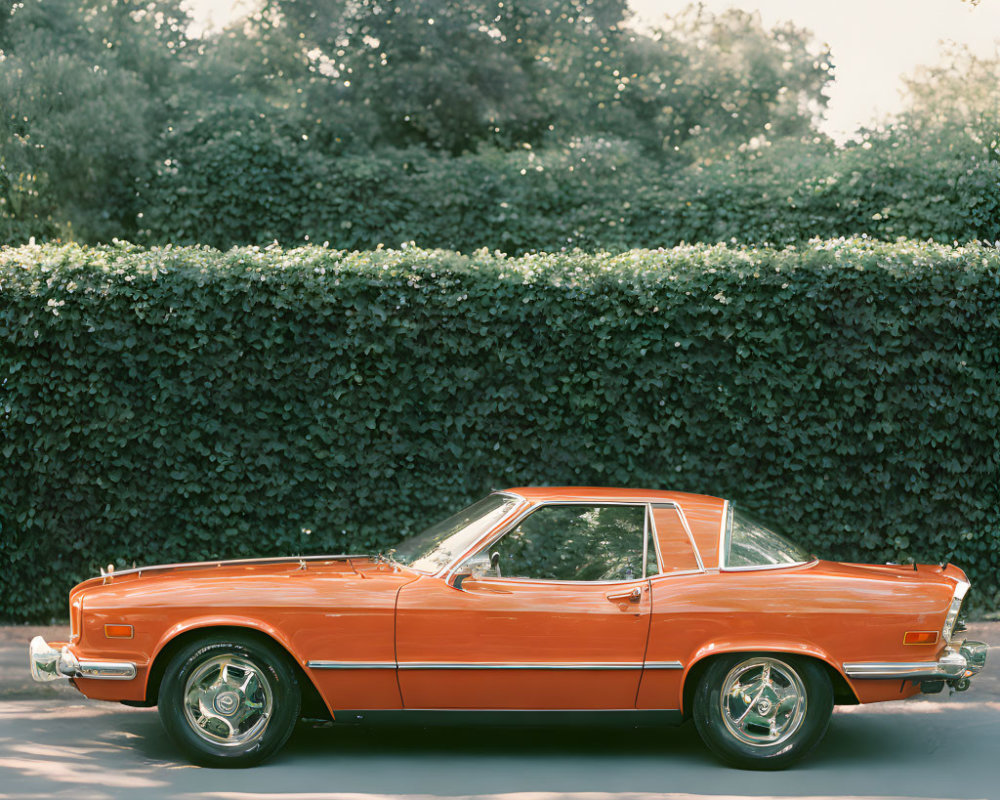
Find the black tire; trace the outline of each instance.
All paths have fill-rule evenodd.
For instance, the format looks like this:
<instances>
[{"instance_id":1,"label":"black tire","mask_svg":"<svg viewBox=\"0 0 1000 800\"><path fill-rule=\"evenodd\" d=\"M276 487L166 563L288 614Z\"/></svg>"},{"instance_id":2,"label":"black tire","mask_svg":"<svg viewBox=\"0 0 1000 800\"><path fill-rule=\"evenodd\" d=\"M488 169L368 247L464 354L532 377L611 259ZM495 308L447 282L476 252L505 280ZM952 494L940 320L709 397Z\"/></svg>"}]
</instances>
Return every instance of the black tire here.
<instances>
[{"instance_id":1,"label":"black tire","mask_svg":"<svg viewBox=\"0 0 1000 800\"><path fill-rule=\"evenodd\" d=\"M286 653L267 639L236 633L200 636L184 645L170 658L159 691L158 708L161 719L170 737L193 762L211 767L245 767L257 764L275 754L287 741L299 716L301 695L295 670Z\"/></svg>"},{"instance_id":2,"label":"black tire","mask_svg":"<svg viewBox=\"0 0 1000 800\"><path fill-rule=\"evenodd\" d=\"M729 764L746 769L768 770L783 769L806 755L823 738L830 721L833 705L833 690L827 671L817 662L784 654L751 653L722 656L713 660L701 677L694 694L693 717L699 734L710 750Z\"/></svg>"}]
</instances>

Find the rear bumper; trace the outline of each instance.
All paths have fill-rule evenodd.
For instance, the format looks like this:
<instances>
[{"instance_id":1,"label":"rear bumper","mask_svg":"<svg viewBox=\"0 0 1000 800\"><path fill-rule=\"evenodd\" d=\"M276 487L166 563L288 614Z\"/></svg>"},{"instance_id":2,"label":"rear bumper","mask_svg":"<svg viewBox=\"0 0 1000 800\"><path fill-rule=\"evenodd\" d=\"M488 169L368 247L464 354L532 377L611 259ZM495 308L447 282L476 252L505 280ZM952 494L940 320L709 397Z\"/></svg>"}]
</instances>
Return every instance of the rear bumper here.
<instances>
[{"instance_id":1,"label":"rear bumper","mask_svg":"<svg viewBox=\"0 0 1000 800\"><path fill-rule=\"evenodd\" d=\"M31 640L29 647L29 664L32 676L35 681L43 682L67 678L77 678L123 680L131 680L137 676L136 663L89 660L80 660L65 645L58 649L50 645L39 635Z\"/></svg>"},{"instance_id":2,"label":"rear bumper","mask_svg":"<svg viewBox=\"0 0 1000 800\"><path fill-rule=\"evenodd\" d=\"M957 680L967 679L981 671L985 664L989 647L985 643L966 641L957 652L949 647L937 662L859 662L843 664L845 674L851 679Z\"/></svg>"}]
</instances>

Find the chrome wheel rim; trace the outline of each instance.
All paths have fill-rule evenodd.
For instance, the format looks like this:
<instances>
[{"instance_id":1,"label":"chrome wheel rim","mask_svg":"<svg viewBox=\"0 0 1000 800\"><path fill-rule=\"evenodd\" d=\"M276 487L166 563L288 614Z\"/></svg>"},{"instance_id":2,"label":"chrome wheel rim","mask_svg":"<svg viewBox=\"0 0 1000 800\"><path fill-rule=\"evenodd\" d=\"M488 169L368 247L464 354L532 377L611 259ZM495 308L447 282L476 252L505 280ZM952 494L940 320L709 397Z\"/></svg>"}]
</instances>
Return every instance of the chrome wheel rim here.
<instances>
[{"instance_id":1,"label":"chrome wheel rim","mask_svg":"<svg viewBox=\"0 0 1000 800\"><path fill-rule=\"evenodd\" d=\"M723 683L720 698L720 711L723 722L730 733L741 742L756 747L770 746L784 742L800 728L805 718L807 703L805 688L797 672L784 662L770 657L757 657L739 663L730 670Z\"/></svg>"},{"instance_id":2,"label":"chrome wheel rim","mask_svg":"<svg viewBox=\"0 0 1000 800\"><path fill-rule=\"evenodd\" d=\"M186 681L184 695L184 713L189 726L201 738L213 744L228 746L245 745L261 738L273 712L273 695L270 684L263 670L251 661L235 654L226 654L211 658L199 666Z\"/></svg>"}]
</instances>

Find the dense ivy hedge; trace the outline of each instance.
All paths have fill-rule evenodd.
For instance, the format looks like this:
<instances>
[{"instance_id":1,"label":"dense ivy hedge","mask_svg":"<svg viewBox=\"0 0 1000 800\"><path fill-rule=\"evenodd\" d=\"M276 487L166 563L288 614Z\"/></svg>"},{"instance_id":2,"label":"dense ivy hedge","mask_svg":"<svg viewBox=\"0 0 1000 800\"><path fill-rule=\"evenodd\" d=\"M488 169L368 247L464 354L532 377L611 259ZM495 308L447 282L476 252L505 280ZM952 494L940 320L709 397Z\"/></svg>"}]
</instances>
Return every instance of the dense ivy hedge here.
<instances>
[{"instance_id":1,"label":"dense ivy hedge","mask_svg":"<svg viewBox=\"0 0 1000 800\"><path fill-rule=\"evenodd\" d=\"M824 556L863 560L954 560L972 573L980 609L998 607L1000 556L1000 256L994 249L854 239L776 250L701 246L610 255L565 254L518 258L415 249L346 253L315 248L291 250L47 246L0 250L0 516L0 616L13 621L65 615L65 590L100 566L277 553L366 551L384 547L494 487L516 484L597 484L676 488L733 497L784 523L798 539Z\"/></svg>"},{"instance_id":2,"label":"dense ivy hedge","mask_svg":"<svg viewBox=\"0 0 1000 800\"><path fill-rule=\"evenodd\" d=\"M176 136L168 162L137 188L142 215L136 235L146 244L207 244L222 248L243 245L322 243L347 250L397 246L403 243L468 252L485 246L513 254L573 249L618 251L699 242L799 244L813 238L864 235L893 242L899 236L945 243L1000 239L1000 160L957 147L935 149L878 140L872 148L786 142L681 168L664 165L620 141L588 140L563 150L485 152L453 158L414 149L331 156L261 123L219 138L214 127L197 136Z\"/></svg>"}]
</instances>

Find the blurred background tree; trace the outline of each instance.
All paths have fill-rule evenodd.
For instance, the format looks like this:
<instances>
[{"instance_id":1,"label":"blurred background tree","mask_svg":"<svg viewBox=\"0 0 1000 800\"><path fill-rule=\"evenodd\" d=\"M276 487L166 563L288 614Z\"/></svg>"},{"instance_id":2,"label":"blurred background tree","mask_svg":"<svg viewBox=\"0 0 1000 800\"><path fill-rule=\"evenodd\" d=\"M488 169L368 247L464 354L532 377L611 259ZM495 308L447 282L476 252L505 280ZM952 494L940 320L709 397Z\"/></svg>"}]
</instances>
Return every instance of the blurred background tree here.
<instances>
[{"instance_id":1,"label":"blurred background tree","mask_svg":"<svg viewBox=\"0 0 1000 800\"><path fill-rule=\"evenodd\" d=\"M0 11L0 239L15 244L31 236L96 242L118 237L149 243L233 244L315 241L360 249L409 241L450 248L499 247L513 253L575 246L614 249L700 240L793 242L816 235L909 236L947 241L999 237L997 200L1000 62L954 51L941 66L920 71L908 83L909 107L895 119L839 147L818 130L834 72L831 55L810 32L788 24L767 28L757 15L735 10L714 14L694 5L656 29L638 27L623 0L264 0L219 32L195 37L181 0L6 0Z\"/></svg>"}]
</instances>

